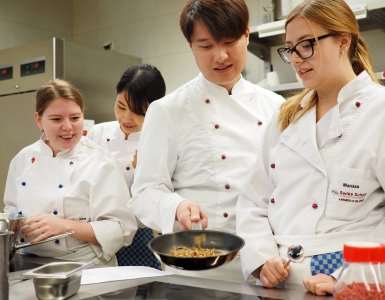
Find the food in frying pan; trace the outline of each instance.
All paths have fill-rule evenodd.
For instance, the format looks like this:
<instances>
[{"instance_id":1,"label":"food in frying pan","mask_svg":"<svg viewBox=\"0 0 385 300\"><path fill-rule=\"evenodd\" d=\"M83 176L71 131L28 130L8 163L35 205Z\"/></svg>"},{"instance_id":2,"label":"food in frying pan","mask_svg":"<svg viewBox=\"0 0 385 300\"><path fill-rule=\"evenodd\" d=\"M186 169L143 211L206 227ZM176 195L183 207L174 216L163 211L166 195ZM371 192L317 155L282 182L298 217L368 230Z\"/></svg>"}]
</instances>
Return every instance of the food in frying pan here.
<instances>
[{"instance_id":1,"label":"food in frying pan","mask_svg":"<svg viewBox=\"0 0 385 300\"><path fill-rule=\"evenodd\" d=\"M165 265L179 269L195 271L212 269L216 268L233 260L237 255L239 250L243 247L244 243L243 239L233 234L221 231L207 230L188 230L165 234L164 234L155 238L149 243L149 247ZM175 256L170 253L174 250L182 247L191 250L195 248L219 251L209 256Z\"/></svg>"},{"instance_id":2,"label":"food in frying pan","mask_svg":"<svg viewBox=\"0 0 385 300\"><path fill-rule=\"evenodd\" d=\"M185 247L178 247L172 250L171 250L170 254L171 256L180 257L205 257L216 256L222 253L222 251L214 249L199 248L195 247L191 248Z\"/></svg>"}]
</instances>

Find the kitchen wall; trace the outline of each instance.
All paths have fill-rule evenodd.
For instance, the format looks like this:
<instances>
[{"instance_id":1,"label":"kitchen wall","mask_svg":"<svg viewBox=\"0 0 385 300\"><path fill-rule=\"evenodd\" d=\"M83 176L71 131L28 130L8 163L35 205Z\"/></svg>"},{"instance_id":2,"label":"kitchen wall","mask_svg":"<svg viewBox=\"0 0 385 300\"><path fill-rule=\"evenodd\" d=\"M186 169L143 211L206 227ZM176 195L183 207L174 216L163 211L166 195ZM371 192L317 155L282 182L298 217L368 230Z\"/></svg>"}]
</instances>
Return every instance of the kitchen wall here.
<instances>
[{"instance_id":1,"label":"kitchen wall","mask_svg":"<svg viewBox=\"0 0 385 300\"><path fill-rule=\"evenodd\" d=\"M92 46L103 49L103 45L111 43L113 51L140 57L146 62L156 65L161 71L166 79L167 93L194 77L198 71L191 52L179 28L179 14L186 0L36 0L0 0L0 49L42 40L55 36L70 39ZM383 43L385 36L384 30L374 29L364 33L364 38L368 42L373 58L376 71L385 69L385 61L383 57ZM259 82L264 77L264 66L262 61L250 53L244 75L253 82ZM271 53L274 69L279 71L281 82L290 82L295 81L295 76L290 67L282 63L277 56L273 47ZM260 8L267 0L246 0L250 11L250 26L256 25L262 22L263 14ZM354 5L359 0L350 0ZM300 0L290 0L295 4Z\"/></svg>"},{"instance_id":2,"label":"kitchen wall","mask_svg":"<svg viewBox=\"0 0 385 300\"><path fill-rule=\"evenodd\" d=\"M192 53L179 28L179 18L180 12L186 1L181 0L73 0L73 37L75 41L102 48L105 44L112 43L112 50L141 57L144 62L156 65L160 70L165 78L168 92L173 90L185 82L193 78L198 72ZM256 82L263 76L263 62L250 53L245 73L247 77ZM246 0L250 11L250 25L258 24L259 7L258 0Z\"/></svg>"},{"instance_id":3,"label":"kitchen wall","mask_svg":"<svg viewBox=\"0 0 385 300\"><path fill-rule=\"evenodd\" d=\"M154 64L160 69L166 79L167 93L194 77L198 72L191 52L179 28L179 14L186 0L42 0L0 0L0 49L6 48L37 41L44 40L53 36L71 39L81 43L101 48L106 44L112 43L112 51L137 56L143 58L143 62ZM263 62L250 53L244 74L252 81L257 82L263 77ZM250 26L258 24L259 14L259 0L246 0L250 10Z\"/></svg>"},{"instance_id":4,"label":"kitchen wall","mask_svg":"<svg viewBox=\"0 0 385 300\"><path fill-rule=\"evenodd\" d=\"M65 38L72 38L73 24L72 12L73 14L72 0L0 0L0 49L8 48L23 44L47 39L53 36L57 36Z\"/></svg>"}]
</instances>

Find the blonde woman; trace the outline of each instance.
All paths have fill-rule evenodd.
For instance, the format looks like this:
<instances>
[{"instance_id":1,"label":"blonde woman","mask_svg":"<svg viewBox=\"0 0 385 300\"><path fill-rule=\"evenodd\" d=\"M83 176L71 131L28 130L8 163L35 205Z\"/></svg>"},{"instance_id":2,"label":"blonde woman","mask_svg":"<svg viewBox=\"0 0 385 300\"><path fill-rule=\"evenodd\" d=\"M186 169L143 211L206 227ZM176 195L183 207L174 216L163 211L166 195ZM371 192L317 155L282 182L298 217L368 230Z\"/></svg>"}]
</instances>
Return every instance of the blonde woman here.
<instances>
[{"instance_id":1,"label":"blonde woman","mask_svg":"<svg viewBox=\"0 0 385 300\"><path fill-rule=\"evenodd\" d=\"M57 240L23 249L24 253L75 261L83 261L103 265L117 265L116 252L124 245L130 244L137 229L135 217L126 205L129 192L123 177L116 163L104 150L88 139L83 137L84 105L82 97L77 88L67 81L56 79L39 88L36 95L36 105L35 120L38 127L43 132L42 137L36 142L23 149L11 160L4 194L5 212L20 213L27 217L23 231L24 238L33 243L64 232L73 231L73 235L64 240Z\"/></svg>"},{"instance_id":2,"label":"blonde woman","mask_svg":"<svg viewBox=\"0 0 385 300\"><path fill-rule=\"evenodd\" d=\"M286 46L277 50L284 62L289 63L303 82L306 90L286 102L270 124L262 141L257 161L250 180L240 196L237 206L237 232L246 239L246 244L241 254L244 276L256 276L266 288L271 288L280 285L304 285L310 292L320 295L333 292L335 279L342 264L341 253L344 242L377 239L383 236L385 211L384 205L385 169L385 88L379 85L374 75L366 45L360 35L356 18L344 0L309 0L298 5L289 15L286 22ZM305 257L302 263L295 263L285 266L287 247L295 243L304 246Z\"/></svg>"}]
</instances>

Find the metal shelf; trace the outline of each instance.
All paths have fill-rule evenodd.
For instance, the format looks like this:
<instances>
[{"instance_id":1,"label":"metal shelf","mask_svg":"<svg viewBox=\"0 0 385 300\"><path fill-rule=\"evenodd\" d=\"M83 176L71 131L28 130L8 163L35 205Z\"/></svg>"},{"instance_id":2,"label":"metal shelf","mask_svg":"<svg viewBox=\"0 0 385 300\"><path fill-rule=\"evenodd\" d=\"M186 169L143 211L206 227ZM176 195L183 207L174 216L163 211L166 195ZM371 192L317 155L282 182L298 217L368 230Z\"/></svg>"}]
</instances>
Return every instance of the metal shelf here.
<instances>
[{"instance_id":1,"label":"metal shelf","mask_svg":"<svg viewBox=\"0 0 385 300\"><path fill-rule=\"evenodd\" d=\"M300 90L304 88L303 83L301 82L292 82L290 83L285 83L277 85L271 86L263 86L267 89L276 92L282 92L287 91ZM383 72L379 72L375 73L376 76L384 86L385 84L385 71Z\"/></svg>"},{"instance_id":2,"label":"metal shelf","mask_svg":"<svg viewBox=\"0 0 385 300\"><path fill-rule=\"evenodd\" d=\"M303 89L304 87L302 82L294 82L290 83L285 83L273 86L266 86L266 88L275 92L284 91L294 90L299 89Z\"/></svg>"}]
</instances>

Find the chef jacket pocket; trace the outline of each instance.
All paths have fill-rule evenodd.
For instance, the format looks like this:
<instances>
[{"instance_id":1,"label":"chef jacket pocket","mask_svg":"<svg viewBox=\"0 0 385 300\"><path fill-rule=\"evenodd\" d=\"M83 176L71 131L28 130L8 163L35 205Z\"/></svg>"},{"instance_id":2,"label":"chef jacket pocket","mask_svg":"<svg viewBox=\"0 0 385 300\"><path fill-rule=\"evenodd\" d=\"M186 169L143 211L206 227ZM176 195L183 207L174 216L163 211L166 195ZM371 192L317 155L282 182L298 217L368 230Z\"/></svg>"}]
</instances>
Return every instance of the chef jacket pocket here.
<instances>
[{"instance_id":1,"label":"chef jacket pocket","mask_svg":"<svg viewBox=\"0 0 385 300\"><path fill-rule=\"evenodd\" d=\"M366 213L364 209L362 209L366 202L369 190L370 174L370 170L364 169L356 169L339 166L333 168L330 176L326 207L325 216L332 219L349 221L362 218Z\"/></svg>"}]
</instances>

